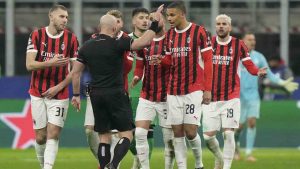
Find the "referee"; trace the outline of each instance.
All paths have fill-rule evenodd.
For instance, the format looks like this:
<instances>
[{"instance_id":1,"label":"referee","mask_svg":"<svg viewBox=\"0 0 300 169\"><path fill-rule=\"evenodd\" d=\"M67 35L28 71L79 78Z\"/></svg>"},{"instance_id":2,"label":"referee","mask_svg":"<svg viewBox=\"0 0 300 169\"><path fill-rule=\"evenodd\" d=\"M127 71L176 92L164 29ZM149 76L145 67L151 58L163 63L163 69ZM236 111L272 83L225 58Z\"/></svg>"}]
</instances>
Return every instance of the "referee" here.
<instances>
[{"instance_id":1,"label":"referee","mask_svg":"<svg viewBox=\"0 0 300 169\"><path fill-rule=\"evenodd\" d=\"M100 30L99 35L97 38L89 40L83 44L79 51L79 55L75 63L72 71L73 91L72 105L78 110L80 110L80 79L81 73L87 65L92 78L91 83L91 89L90 96L95 119L95 125L94 130L99 133L100 142L98 150L98 157L101 168L106 169L104 168L112 169L116 168L128 151L133 136L132 131L134 127L132 112L128 96L124 89L123 78L123 54L125 51L141 49L143 47L149 45L158 30L159 21L161 21L161 12L163 8L162 4L156 12L156 21L152 23L149 30L141 37L135 40L126 37L118 39L115 38L117 33L117 21L115 17L111 15L105 15L100 18ZM114 149L114 156L111 162L110 149L111 134L109 130L117 129L121 138Z\"/></svg>"}]
</instances>

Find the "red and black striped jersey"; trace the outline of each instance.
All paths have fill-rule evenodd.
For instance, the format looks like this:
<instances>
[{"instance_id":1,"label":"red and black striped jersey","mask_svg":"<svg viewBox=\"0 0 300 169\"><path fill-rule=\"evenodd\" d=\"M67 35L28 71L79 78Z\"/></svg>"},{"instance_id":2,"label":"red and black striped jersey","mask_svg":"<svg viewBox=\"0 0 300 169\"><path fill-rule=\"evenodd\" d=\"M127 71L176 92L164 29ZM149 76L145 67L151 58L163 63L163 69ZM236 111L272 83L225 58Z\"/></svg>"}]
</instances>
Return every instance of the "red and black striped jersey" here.
<instances>
[{"instance_id":1,"label":"red and black striped jersey","mask_svg":"<svg viewBox=\"0 0 300 169\"><path fill-rule=\"evenodd\" d=\"M254 75L257 75L258 68L252 62L247 48L242 40L236 38L231 36L229 37L228 41L224 42L220 42L216 36L212 37L213 59L213 70L212 93L212 101L224 101L240 97L240 76L239 63L241 60L249 72Z\"/></svg>"},{"instance_id":2,"label":"red and black striped jersey","mask_svg":"<svg viewBox=\"0 0 300 169\"><path fill-rule=\"evenodd\" d=\"M131 71L133 62L133 57L130 51L125 51L123 55L124 58L123 63L123 70L124 86L125 89L128 93L128 73ZM120 31L116 38L119 39L123 37L129 37L128 34L123 31ZM99 34L97 33L96 33L92 35L91 36L92 39L97 38Z\"/></svg>"},{"instance_id":3,"label":"red and black striped jersey","mask_svg":"<svg viewBox=\"0 0 300 169\"><path fill-rule=\"evenodd\" d=\"M171 57L171 66L169 84L168 90L168 94L173 95L185 95L192 92L199 90L211 91L212 71L212 55L210 35L209 34L204 27L197 25L193 23L189 23L189 24L186 28L182 30L178 30L175 28L170 29L167 33L165 42L166 50L166 54Z\"/></svg>"},{"instance_id":4,"label":"red and black striped jersey","mask_svg":"<svg viewBox=\"0 0 300 169\"><path fill-rule=\"evenodd\" d=\"M48 31L48 27L44 27L40 29L35 30L31 33L28 41L27 52L36 52L35 61L43 62L51 59L57 54L62 54L66 57L71 58L76 58L78 54L78 42L77 38L75 34L65 29L60 34L55 36L51 35ZM61 82L65 79L69 72L69 64L63 66L57 67L49 67L44 69L32 71L30 88L29 93L34 96L41 97L41 94L46 91L50 88L55 86ZM58 93L53 99L65 99L69 97L68 91L68 87L66 87Z\"/></svg>"},{"instance_id":5,"label":"red and black striped jersey","mask_svg":"<svg viewBox=\"0 0 300 169\"><path fill-rule=\"evenodd\" d=\"M147 47L137 52L136 61L137 59L134 75L143 78L143 83L140 97L141 97L147 100L155 102L164 102L166 101L167 89L169 77L169 67L164 66L160 64L155 65L150 63L151 59L154 55L164 55L165 51L164 46L165 36L163 36L159 38L154 38L150 45L150 46Z\"/></svg>"}]
</instances>

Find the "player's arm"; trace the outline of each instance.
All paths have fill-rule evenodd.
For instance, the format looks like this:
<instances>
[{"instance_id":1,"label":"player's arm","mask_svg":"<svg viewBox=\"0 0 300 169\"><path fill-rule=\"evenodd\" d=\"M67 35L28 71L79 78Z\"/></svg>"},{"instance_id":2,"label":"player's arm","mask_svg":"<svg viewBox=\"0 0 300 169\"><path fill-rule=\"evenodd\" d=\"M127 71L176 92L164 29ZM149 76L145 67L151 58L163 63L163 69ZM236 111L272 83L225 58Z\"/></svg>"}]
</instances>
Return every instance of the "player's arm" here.
<instances>
[{"instance_id":1,"label":"player's arm","mask_svg":"<svg viewBox=\"0 0 300 169\"><path fill-rule=\"evenodd\" d=\"M124 70L123 70L125 75L126 75L131 71L134 58L133 57L131 53L131 51L126 51L124 55Z\"/></svg>"},{"instance_id":2,"label":"player's arm","mask_svg":"<svg viewBox=\"0 0 300 169\"><path fill-rule=\"evenodd\" d=\"M38 70L47 68L48 67L54 67L52 66L59 67L65 65L69 62L69 58L67 58L62 55L56 55L51 59L47 61L43 62L37 61L35 60L37 53L38 52L27 52L26 57L26 67L28 71Z\"/></svg>"},{"instance_id":3,"label":"player's arm","mask_svg":"<svg viewBox=\"0 0 300 169\"><path fill-rule=\"evenodd\" d=\"M82 72L83 71L85 67L84 63L80 62L82 61L80 60L74 62L73 68L71 72L72 76L73 95L72 100L71 102L73 106L78 110L76 111L80 111L81 106L80 105L80 79Z\"/></svg>"},{"instance_id":4,"label":"player's arm","mask_svg":"<svg viewBox=\"0 0 300 169\"><path fill-rule=\"evenodd\" d=\"M131 45L131 50L138 50L148 45L150 45L151 42L155 36L156 32L160 31L159 30L160 22L164 21L163 20L162 17L163 17L161 13L163 9L163 5L161 5L157 10L153 16L155 21L151 23L149 30L146 31L140 38L133 40L132 44Z\"/></svg>"},{"instance_id":5,"label":"player's arm","mask_svg":"<svg viewBox=\"0 0 300 169\"><path fill-rule=\"evenodd\" d=\"M243 64L249 73L255 76L260 76L262 77L266 75L267 71L267 67L259 68L252 62L250 55L246 46L243 41L240 40L241 45L240 48L239 53L242 64Z\"/></svg>"},{"instance_id":6,"label":"player's arm","mask_svg":"<svg viewBox=\"0 0 300 169\"><path fill-rule=\"evenodd\" d=\"M131 82L131 83L130 87L132 88L142 79L144 72L145 60L143 50L139 50L141 51L136 51L136 56L135 54L136 61L136 65L134 71L134 76Z\"/></svg>"},{"instance_id":7,"label":"player's arm","mask_svg":"<svg viewBox=\"0 0 300 169\"><path fill-rule=\"evenodd\" d=\"M293 77L291 77L286 80L282 79L274 74L269 68L269 66L264 56L262 55L259 59L260 67L267 67L267 78L273 83L283 87L284 88L289 92L291 93L298 89L299 85L298 83L293 81L294 80Z\"/></svg>"},{"instance_id":8,"label":"player's arm","mask_svg":"<svg viewBox=\"0 0 300 169\"><path fill-rule=\"evenodd\" d=\"M203 100L203 104L209 104L211 100L212 81L213 72L212 57L212 50L210 36L209 32L207 31L203 28L204 31L200 33L200 37L201 41L200 42L200 46L201 58L198 58L203 60L204 68L204 87Z\"/></svg>"}]
</instances>

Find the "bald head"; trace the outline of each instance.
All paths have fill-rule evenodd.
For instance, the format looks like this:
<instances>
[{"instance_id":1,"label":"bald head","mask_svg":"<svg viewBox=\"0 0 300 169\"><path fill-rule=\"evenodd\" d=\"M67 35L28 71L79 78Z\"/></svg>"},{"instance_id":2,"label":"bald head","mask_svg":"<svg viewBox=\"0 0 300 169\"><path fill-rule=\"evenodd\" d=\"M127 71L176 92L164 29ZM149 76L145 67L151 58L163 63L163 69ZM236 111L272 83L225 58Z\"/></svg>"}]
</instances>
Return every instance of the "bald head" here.
<instances>
[{"instance_id":1,"label":"bald head","mask_svg":"<svg viewBox=\"0 0 300 169\"><path fill-rule=\"evenodd\" d=\"M111 15L107 14L105 15L103 15L100 19L100 27L101 29L105 27L106 28L114 28L116 26L117 22L115 17Z\"/></svg>"},{"instance_id":2,"label":"bald head","mask_svg":"<svg viewBox=\"0 0 300 169\"><path fill-rule=\"evenodd\" d=\"M107 33L111 34L111 33L115 34L116 32L117 23L117 19L113 16L108 14L104 15L100 18L99 28L100 27L101 32L107 34Z\"/></svg>"}]
</instances>

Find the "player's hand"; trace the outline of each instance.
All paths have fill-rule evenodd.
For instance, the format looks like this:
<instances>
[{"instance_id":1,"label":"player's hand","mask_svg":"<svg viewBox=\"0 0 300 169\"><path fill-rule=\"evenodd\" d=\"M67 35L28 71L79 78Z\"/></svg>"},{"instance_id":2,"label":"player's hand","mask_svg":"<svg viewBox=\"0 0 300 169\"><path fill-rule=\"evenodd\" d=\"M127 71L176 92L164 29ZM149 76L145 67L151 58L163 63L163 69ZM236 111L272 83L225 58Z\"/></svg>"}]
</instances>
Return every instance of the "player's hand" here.
<instances>
[{"instance_id":1,"label":"player's hand","mask_svg":"<svg viewBox=\"0 0 300 169\"><path fill-rule=\"evenodd\" d=\"M132 79L130 87L132 88L140 81L140 77L136 76L135 75L133 79Z\"/></svg>"},{"instance_id":2,"label":"player's hand","mask_svg":"<svg viewBox=\"0 0 300 169\"><path fill-rule=\"evenodd\" d=\"M78 113L80 111L81 107L81 105L80 96L73 96L71 102L71 103L73 106L77 111Z\"/></svg>"},{"instance_id":3,"label":"player's hand","mask_svg":"<svg viewBox=\"0 0 300 169\"><path fill-rule=\"evenodd\" d=\"M66 65L69 61L69 58L65 57L63 56L65 55L60 54L56 54L53 58L47 61L49 65L49 67L58 67Z\"/></svg>"},{"instance_id":4,"label":"player's hand","mask_svg":"<svg viewBox=\"0 0 300 169\"><path fill-rule=\"evenodd\" d=\"M211 99L212 95L211 96L211 91L204 91L203 96L202 104L206 104L206 105L210 104Z\"/></svg>"},{"instance_id":5,"label":"player's hand","mask_svg":"<svg viewBox=\"0 0 300 169\"><path fill-rule=\"evenodd\" d=\"M57 95L57 94L60 90L59 86L57 85L55 86L48 89L48 90L41 94L42 96L48 98L48 99L52 99L53 97Z\"/></svg>"},{"instance_id":6,"label":"player's hand","mask_svg":"<svg viewBox=\"0 0 300 169\"><path fill-rule=\"evenodd\" d=\"M151 59L149 62L150 65L158 65L162 62L161 61L162 56L160 55L153 55L152 54Z\"/></svg>"},{"instance_id":7,"label":"player's hand","mask_svg":"<svg viewBox=\"0 0 300 169\"><path fill-rule=\"evenodd\" d=\"M156 11L154 15L153 16L153 20L156 21L160 22L162 19L162 12L164 8L164 4L163 4L159 6Z\"/></svg>"},{"instance_id":8,"label":"player's hand","mask_svg":"<svg viewBox=\"0 0 300 169\"><path fill-rule=\"evenodd\" d=\"M288 78L287 80L283 80L280 82L279 83L280 86L284 87L287 91L291 93L298 89L299 88L299 84L298 83L293 81L295 79L292 77Z\"/></svg>"},{"instance_id":9,"label":"player's hand","mask_svg":"<svg viewBox=\"0 0 300 169\"><path fill-rule=\"evenodd\" d=\"M267 69L269 68L265 67L262 67L264 68L260 68L257 74L259 77L265 77L267 73Z\"/></svg>"}]
</instances>

